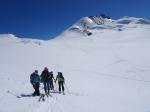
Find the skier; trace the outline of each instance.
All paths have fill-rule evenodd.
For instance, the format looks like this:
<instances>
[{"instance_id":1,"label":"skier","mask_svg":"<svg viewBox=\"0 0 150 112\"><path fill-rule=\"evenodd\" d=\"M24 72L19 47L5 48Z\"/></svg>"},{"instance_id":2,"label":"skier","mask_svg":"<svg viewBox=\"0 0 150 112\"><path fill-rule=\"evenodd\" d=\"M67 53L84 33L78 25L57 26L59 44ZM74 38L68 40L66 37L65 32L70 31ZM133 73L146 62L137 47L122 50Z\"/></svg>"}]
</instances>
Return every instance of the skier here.
<instances>
[{"instance_id":1,"label":"skier","mask_svg":"<svg viewBox=\"0 0 150 112\"><path fill-rule=\"evenodd\" d=\"M35 70L30 76L30 81L32 85L35 90L33 94L31 95L36 96L36 95L39 96L40 94L39 88L40 86L40 76L38 74L38 70Z\"/></svg>"},{"instance_id":2,"label":"skier","mask_svg":"<svg viewBox=\"0 0 150 112\"><path fill-rule=\"evenodd\" d=\"M52 70L49 74L50 87L50 90L54 90L53 80L55 80L53 74Z\"/></svg>"},{"instance_id":3,"label":"skier","mask_svg":"<svg viewBox=\"0 0 150 112\"><path fill-rule=\"evenodd\" d=\"M61 72L58 72L58 75L56 77L55 84L58 79L59 91L59 93L61 93L61 89L62 87L62 91L64 95L64 84L65 80Z\"/></svg>"},{"instance_id":4,"label":"skier","mask_svg":"<svg viewBox=\"0 0 150 112\"><path fill-rule=\"evenodd\" d=\"M41 82L43 82L44 86L44 90L46 95L49 95L50 91L50 83L49 76L50 74L47 67L46 66L42 72L41 77Z\"/></svg>"}]
</instances>

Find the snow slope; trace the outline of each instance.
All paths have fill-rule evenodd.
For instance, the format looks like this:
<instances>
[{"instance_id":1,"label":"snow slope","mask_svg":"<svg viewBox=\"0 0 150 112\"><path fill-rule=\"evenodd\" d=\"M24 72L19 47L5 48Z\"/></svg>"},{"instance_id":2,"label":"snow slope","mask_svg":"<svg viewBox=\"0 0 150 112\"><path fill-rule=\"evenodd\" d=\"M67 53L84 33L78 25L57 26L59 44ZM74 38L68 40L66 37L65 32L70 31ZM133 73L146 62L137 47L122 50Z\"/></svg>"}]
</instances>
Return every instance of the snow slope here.
<instances>
[{"instance_id":1,"label":"snow slope","mask_svg":"<svg viewBox=\"0 0 150 112\"><path fill-rule=\"evenodd\" d=\"M90 36L86 36L74 31L67 30L59 36L52 40L46 41L30 39L22 39L10 34L0 35L0 84L0 112L71 112L120 112L150 112L150 63L149 59L150 55L149 48L150 50L150 28L149 24L142 24L133 23L129 24L125 24L122 31L120 31L108 28L104 29L87 29L93 34ZM38 97L28 97L18 98L14 95L26 94L25 95L31 94L33 91L32 87L29 81L29 75L37 68L41 74L41 72L46 65L50 71L54 71L54 76L56 76L58 71L62 71L66 79L65 90L66 95L52 94L52 97L47 98L45 102L38 102ZM42 85L41 86L41 92L43 92ZM58 89L57 84L54 89ZM118 23L114 23L116 26Z\"/></svg>"}]
</instances>

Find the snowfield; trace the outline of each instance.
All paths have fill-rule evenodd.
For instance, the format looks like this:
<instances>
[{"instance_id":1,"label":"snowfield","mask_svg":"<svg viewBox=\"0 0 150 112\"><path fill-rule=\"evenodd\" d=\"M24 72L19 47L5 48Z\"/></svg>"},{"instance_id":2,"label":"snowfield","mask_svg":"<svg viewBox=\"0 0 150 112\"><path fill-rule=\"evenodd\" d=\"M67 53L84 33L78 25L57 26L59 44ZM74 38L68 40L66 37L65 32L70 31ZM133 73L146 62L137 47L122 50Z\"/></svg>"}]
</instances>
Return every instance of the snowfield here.
<instances>
[{"instance_id":1,"label":"snowfield","mask_svg":"<svg viewBox=\"0 0 150 112\"><path fill-rule=\"evenodd\" d=\"M133 23L133 24L124 25L121 32L115 29L87 29L93 34L90 36L86 36L76 32L67 30L57 37L52 40L47 41L31 39L18 38L11 34L1 34L0 37L0 106L0 112L150 112L150 41L150 25ZM53 71L55 77L60 70L63 73L66 80L65 85L65 95L54 93L52 93L52 97L46 98L46 102L38 102L39 97L27 97L17 98L18 95L28 95L32 93L33 89L29 79L31 73L36 69L38 69L40 74L45 67L49 67L49 71ZM44 93L42 83L41 85L41 93ZM55 84L56 91L58 88L57 84Z\"/></svg>"}]
</instances>

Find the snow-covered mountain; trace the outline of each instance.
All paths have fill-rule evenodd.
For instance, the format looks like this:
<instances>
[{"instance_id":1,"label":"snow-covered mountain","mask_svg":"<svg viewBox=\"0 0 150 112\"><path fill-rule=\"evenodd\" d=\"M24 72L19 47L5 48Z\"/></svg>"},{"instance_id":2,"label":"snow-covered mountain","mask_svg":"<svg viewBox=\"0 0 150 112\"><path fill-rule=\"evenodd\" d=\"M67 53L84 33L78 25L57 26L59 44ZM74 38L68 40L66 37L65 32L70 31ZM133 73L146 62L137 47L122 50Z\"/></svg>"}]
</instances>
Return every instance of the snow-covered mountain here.
<instances>
[{"instance_id":1,"label":"snow-covered mountain","mask_svg":"<svg viewBox=\"0 0 150 112\"><path fill-rule=\"evenodd\" d=\"M124 17L117 20L113 20L105 18L92 16L90 17L84 17L60 35L52 40L44 41L36 39L20 38L10 34L4 34L0 35L0 101L0 112L66 112L108 112L149 112L150 110L150 70L150 63L149 59L150 55L149 48L150 50L150 25L148 19L129 17ZM38 102L38 97L27 97L17 98L16 95L24 94L25 97L34 92L29 80L30 75L35 69L39 70L39 75L46 65L49 69L49 71L54 71L54 75L55 77L60 70L64 74L65 80L65 91L66 95L52 93L52 97L46 98L46 102ZM42 83L41 85L41 93L44 93ZM58 90L58 85L55 83L55 89ZM90 32L89 36L86 35Z\"/></svg>"},{"instance_id":2,"label":"snow-covered mountain","mask_svg":"<svg viewBox=\"0 0 150 112\"><path fill-rule=\"evenodd\" d=\"M116 30L121 31L127 28L132 27L141 27L141 25L150 25L150 20L141 18L129 17L126 16L120 19L116 20L114 20L102 17L103 16L90 16L88 17L84 17L81 19L70 28L69 27L69 31L72 31L80 33L86 35L90 36L91 34L92 36L92 30L95 29L101 29Z\"/></svg>"}]
</instances>

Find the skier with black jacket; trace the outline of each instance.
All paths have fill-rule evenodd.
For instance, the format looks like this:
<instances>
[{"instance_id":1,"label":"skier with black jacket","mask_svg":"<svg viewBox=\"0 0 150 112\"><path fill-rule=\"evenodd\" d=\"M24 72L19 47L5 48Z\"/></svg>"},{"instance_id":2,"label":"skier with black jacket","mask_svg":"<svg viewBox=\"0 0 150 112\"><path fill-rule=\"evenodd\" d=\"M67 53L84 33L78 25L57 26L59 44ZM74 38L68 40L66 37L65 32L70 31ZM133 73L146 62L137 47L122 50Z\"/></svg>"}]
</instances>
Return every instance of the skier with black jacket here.
<instances>
[{"instance_id":1,"label":"skier with black jacket","mask_svg":"<svg viewBox=\"0 0 150 112\"><path fill-rule=\"evenodd\" d=\"M52 70L49 74L49 78L48 78L50 82L50 90L54 90L54 87L53 80L55 80L53 74Z\"/></svg>"},{"instance_id":2,"label":"skier with black jacket","mask_svg":"<svg viewBox=\"0 0 150 112\"><path fill-rule=\"evenodd\" d=\"M44 90L46 95L49 95L50 93L50 83L49 76L50 74L47 67L46 66L42 72L41 77L41 81L44 85Z\"/></svg>"},{"instance_id":3,"label":"skier with black jacket","mask_svg":"<svg viewBox=\"0 0 150 112\"><path fill-rule=\"evenodd\" d=\"M65 80L61 72L58 72L58 75L56 77L55 84L58 79L59 91L60 94L61 92L61 88L64 95L64 84Z\"/></svg>"}]
</instances>

